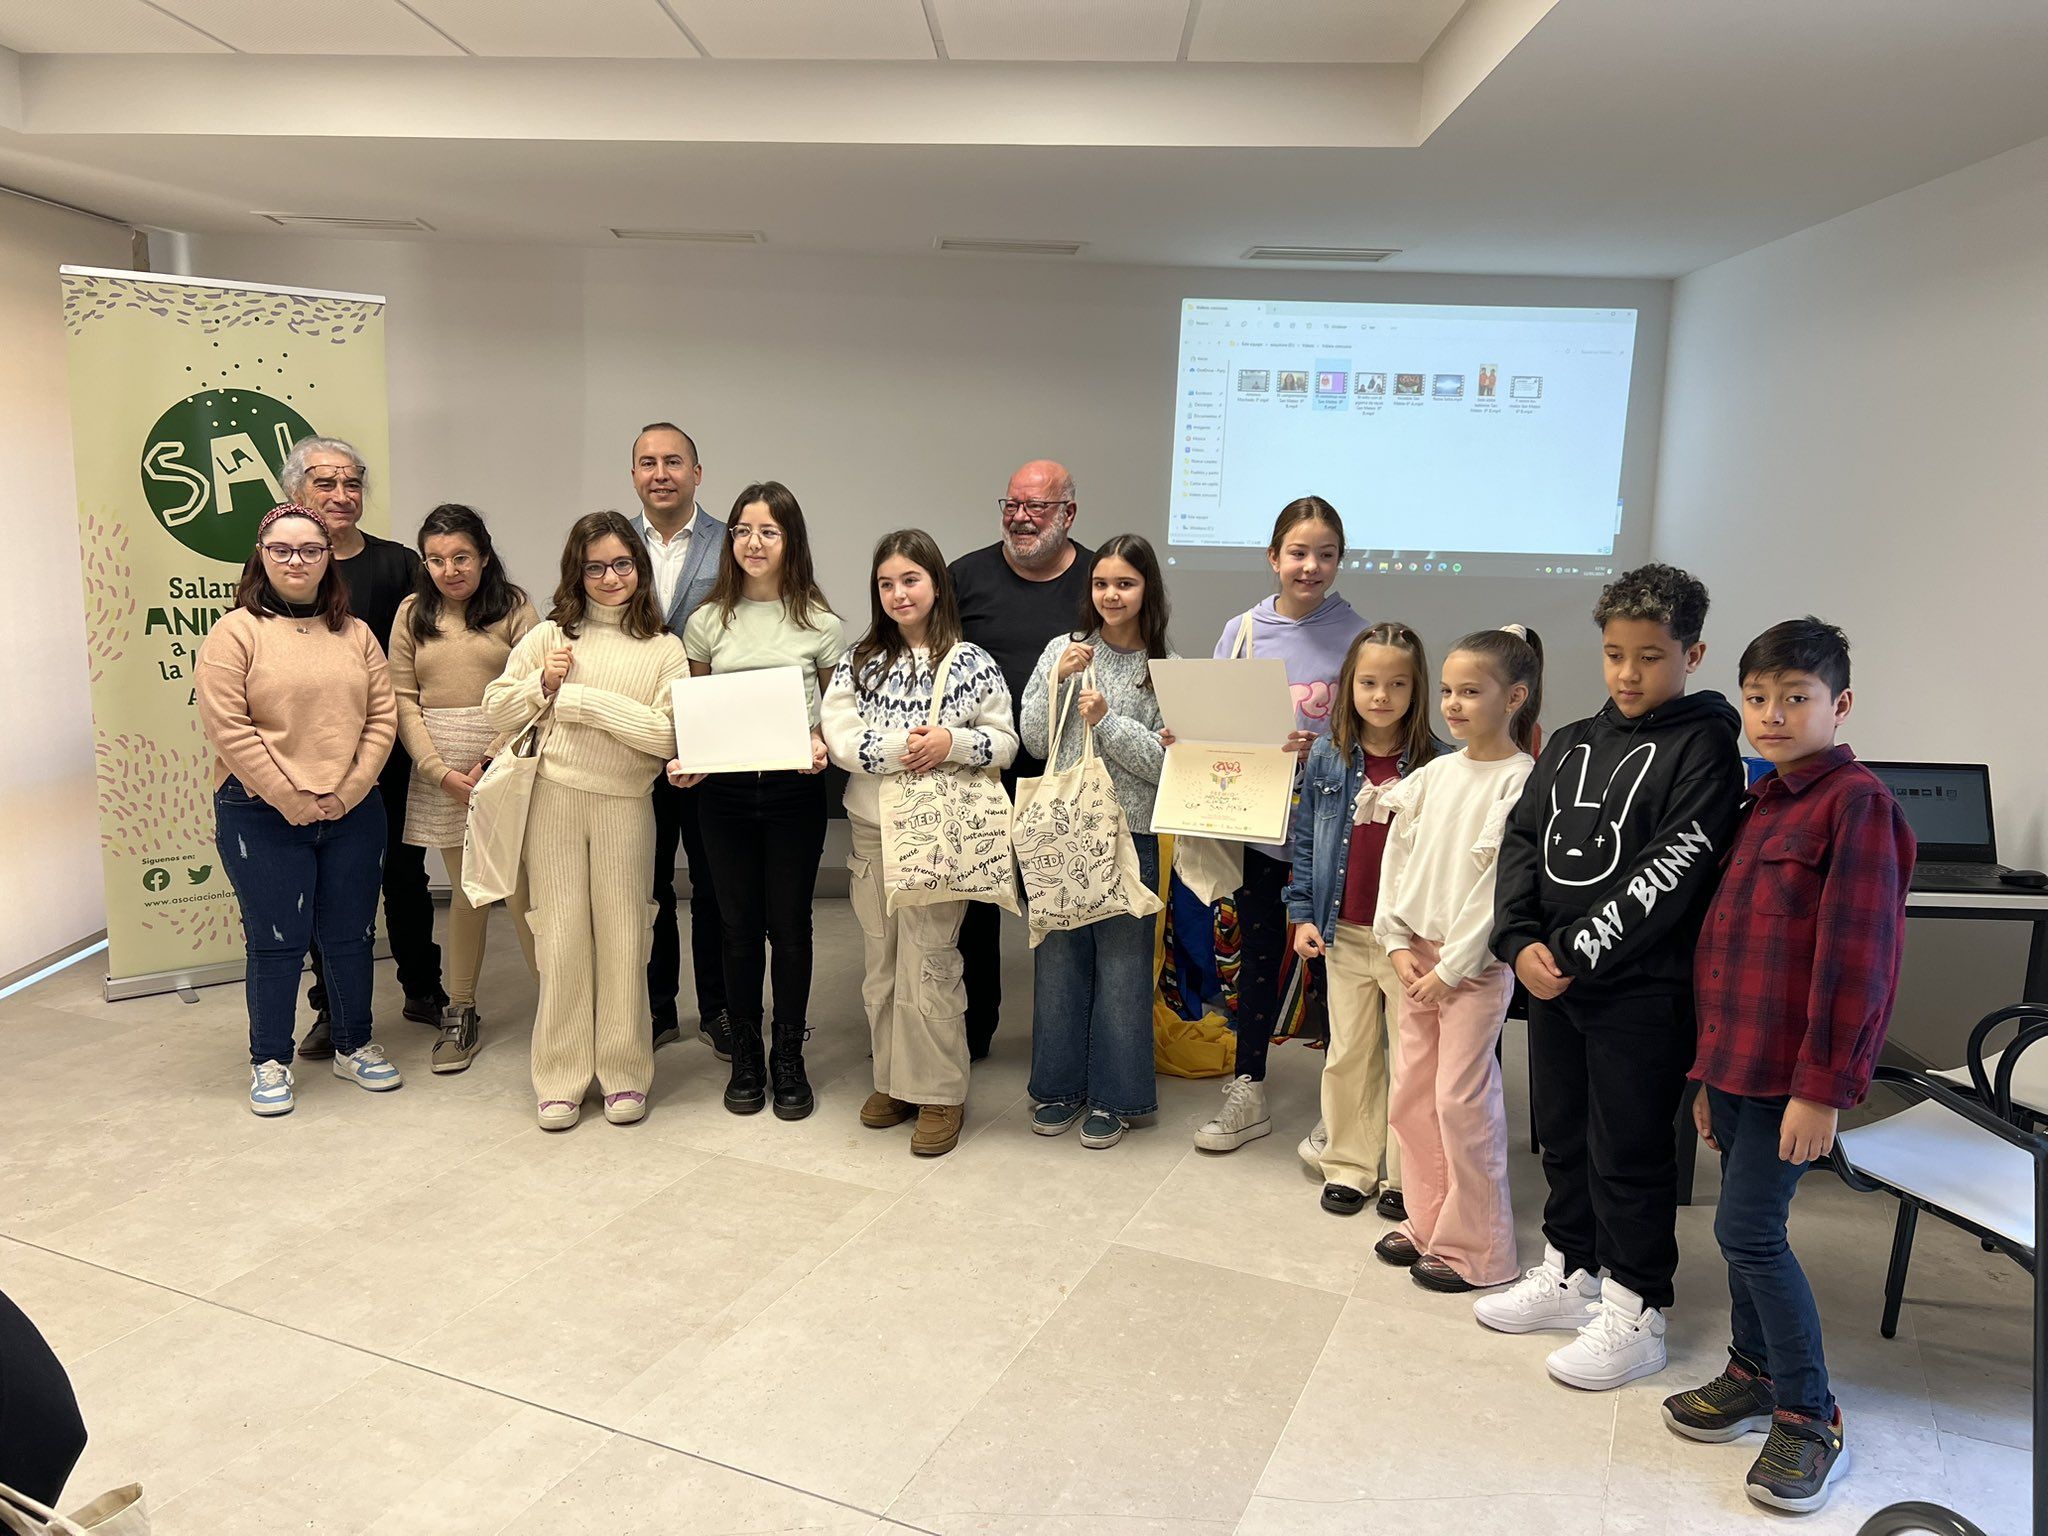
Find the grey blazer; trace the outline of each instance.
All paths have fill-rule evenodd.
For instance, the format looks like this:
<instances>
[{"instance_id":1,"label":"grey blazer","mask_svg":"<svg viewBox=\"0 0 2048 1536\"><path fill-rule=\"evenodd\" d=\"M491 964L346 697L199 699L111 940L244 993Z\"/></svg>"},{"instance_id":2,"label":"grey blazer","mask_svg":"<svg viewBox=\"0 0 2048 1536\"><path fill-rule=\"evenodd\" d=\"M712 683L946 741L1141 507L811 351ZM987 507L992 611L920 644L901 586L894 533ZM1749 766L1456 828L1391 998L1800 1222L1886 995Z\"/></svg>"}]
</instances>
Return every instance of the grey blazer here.
<instances>
[{"instance_id":1,"label":"grey blazer","mask_svg":"<svg viewBox=\"0 0 2048 1536\"><path fill-rule=\"evenodd\" d=\"M670 609L665 616L666 627L679 638L691 613L708 597L715 583L725 539L725 525L705 511L700 503L691 524L691 543ZM645 541L650 535L644 512L633 519L635 530Z\"/></svg>"}]
</instances>

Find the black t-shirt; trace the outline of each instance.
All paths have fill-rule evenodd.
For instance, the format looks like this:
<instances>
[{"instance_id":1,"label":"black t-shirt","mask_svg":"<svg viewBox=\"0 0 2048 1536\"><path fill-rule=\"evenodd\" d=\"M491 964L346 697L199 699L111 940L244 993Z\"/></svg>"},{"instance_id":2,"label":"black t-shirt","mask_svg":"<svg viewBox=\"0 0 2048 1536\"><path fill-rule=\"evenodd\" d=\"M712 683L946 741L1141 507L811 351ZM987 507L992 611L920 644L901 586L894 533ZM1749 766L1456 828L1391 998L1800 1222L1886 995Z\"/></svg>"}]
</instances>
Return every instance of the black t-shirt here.
<instances>
[{"instance_id":1,"label":"black t-shirt","mask_svg":"<svg viewBox=\"0 0 2048 1536\"><path fill-rule=\"evenodd\" d=\"M340 569L349 593L351 612L365 623L388 654L395 615L404 598L413 593L420 561L412 549L405 545L364 533L364 549L351 558L340 561Z\"/></svg>"},{"instance_id":2,"label":"black t-shirt","mask_svg":"<svg viewBox=\"0 0 2048 1536\"><path fill-rule=\"evenodd\" d=\"M960 611L964 638L990 652L1009 685L1014 713L1021 722L1024 691L1036 663L1049 639L1075 629L1090 590L1092 551L1075 543L1073 561L1058 577L1040 582L1021 577L1009 566L999 542L957 558L950 567ZM1030 776L1042 771L1041 762L1020 751L1017 772Z\"/></svg>"}]
</instances>

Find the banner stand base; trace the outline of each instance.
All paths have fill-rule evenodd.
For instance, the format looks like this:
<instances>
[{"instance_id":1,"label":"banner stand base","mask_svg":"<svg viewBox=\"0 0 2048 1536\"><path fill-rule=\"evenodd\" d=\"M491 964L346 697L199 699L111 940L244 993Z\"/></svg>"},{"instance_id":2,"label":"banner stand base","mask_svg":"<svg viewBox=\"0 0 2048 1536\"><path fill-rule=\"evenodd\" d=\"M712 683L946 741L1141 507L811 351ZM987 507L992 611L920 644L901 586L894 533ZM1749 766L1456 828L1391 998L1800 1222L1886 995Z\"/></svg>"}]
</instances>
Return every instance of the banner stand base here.
<instances>
[{"instance_id":1,"label":"banner stand base","mask_svg":"<svg viewBox=\"0 0 2048 1536\"><path fill-rule=\"evenodd\" d=\"M201 987L238 983L245 979L246 967L240 960L117 978L110 975L104 982L103 995L106 1001L116 1002L157 995L187 991ZM379 961L391 958L388 940L380 937L373 950L373 957Z\"/></svg>"}]
</instances>

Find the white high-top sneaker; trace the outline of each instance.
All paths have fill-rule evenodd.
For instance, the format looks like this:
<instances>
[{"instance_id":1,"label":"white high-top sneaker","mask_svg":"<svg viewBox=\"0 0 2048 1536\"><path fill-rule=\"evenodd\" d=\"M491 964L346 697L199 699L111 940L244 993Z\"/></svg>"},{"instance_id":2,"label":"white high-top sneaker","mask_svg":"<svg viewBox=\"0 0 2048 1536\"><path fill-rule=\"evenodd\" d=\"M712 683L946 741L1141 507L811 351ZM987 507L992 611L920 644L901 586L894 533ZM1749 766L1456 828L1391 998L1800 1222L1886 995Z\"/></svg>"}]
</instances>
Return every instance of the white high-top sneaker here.
<instances>
[{"instance_id":1,"label":"white high-top sneaker","mask_svg":"<svg viewBox=\"0 0 2048 1536\"><path fill-rule=\"evenodd\" d=\"M1307 1168L1318 1177L1322 1177L1322 1157L1328 1142L1328 1131L1325 1122L1319 1118L1314 1128L1297 1146L1298 1154Z\"/></svg>"},{"instance_id":2,"label":"white high-top sneaker","mask_svg":"<svg viewBox=\"0 0 2048 1536\"><path fill-rule=\"evenodd\" d=\"M1249 1141L1270 1134L1271 1124L1266 1102L1265 1084L1240 1075L1226 1087L1223 1107L1217 1116L1204 1124L1194 1135L1194 1145L1201 1149L1220 1152L1231 1151Z\"/></svg>"},{"instance_id":3,"label":"white high-top sneaker","mask_svg":"<svg viewBox=\"0 0 2048 1536\"><path fill-rule=\"evenodd\" d=\"M1577 1331L1588 1322L1590 1310L1598 1304L1603 1289L1600 1278L1582 1269L1566 1276L1563 1255L1546 1243L1543 1263L1526 1271L1520 1280L1507 1288L1476 1298L1473 1312L1480 1323L1497 1331L1518 1334L1546 1330Z\"/></svg>"},{"instance_id":4,"label":"white high-top sneaker","mask_svg":"<svg viewBox=\"0 0 2048 1536\"><path fill-rule=\"evenodd\" d=\"M1608 1390L1662 1370L1668 1361L1665 1340L1666 1322L1660 1309L1645 1307L1640 1296L1611 1279L1604 1285L1600 1302L1572 1342L1551 1353L1546 1362L1550 1375L1563 1383L1588 1391Z\"/></svg>"}]
</instances>

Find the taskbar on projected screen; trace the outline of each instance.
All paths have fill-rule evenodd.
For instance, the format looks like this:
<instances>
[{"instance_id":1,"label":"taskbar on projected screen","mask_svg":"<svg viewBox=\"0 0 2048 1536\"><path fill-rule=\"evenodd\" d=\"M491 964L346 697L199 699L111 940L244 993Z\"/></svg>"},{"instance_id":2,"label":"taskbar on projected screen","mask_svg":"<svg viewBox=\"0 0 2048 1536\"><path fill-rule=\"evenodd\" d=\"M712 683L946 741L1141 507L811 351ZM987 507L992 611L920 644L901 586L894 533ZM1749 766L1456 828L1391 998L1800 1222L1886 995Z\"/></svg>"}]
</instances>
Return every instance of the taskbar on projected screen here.
<instances>
[{"instance_id":1,"label":"taskbar on projected screen","mask_svg":"<svg viewBox=\"0 0 2048 1536\"><path fill-rule=\"evenodd\" d=\"M1542 578L1574 577L1610 579L1622 569L1611 554L1570 553L1561 555L1356 550L1347 553L1340 565L1341 574ZM1199 570L1242 569L1246 560L1265 555L1263 547L1207 546L1170 546L1164 557L1167 566Z\"/></svg>"}]
</instances>

